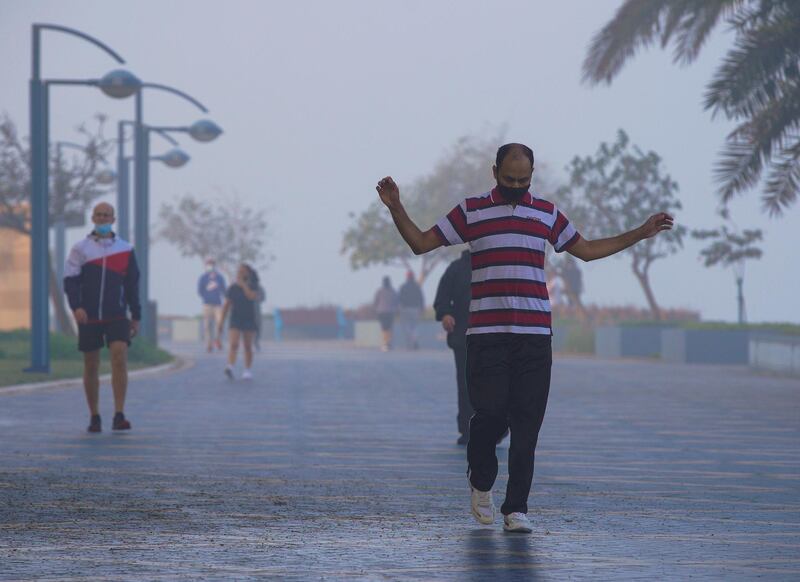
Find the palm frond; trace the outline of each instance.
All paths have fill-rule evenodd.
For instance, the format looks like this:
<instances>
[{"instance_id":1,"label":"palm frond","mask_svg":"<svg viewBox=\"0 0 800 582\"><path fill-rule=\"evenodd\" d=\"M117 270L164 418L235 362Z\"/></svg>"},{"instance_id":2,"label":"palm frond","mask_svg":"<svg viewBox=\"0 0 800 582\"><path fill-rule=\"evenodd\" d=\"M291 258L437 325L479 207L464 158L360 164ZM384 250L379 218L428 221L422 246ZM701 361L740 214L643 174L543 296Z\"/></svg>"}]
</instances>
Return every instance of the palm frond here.
<instances>
[{"instance_id":1,"label":"palm frond","mask_svg":"<svg viewBox=\"0 0 800 582\"><path fill-rule=\"evenodd\" d=\"M788 147L788 142L794 138L800 125L800 83L795 83L790 91L779 101L772 103L771 107L761 110L751 119L743 123L729 134L723 156L716 169L716 178L721 184L719 192L725 204L735 195L755 186L759 179L764 165L771 157L774 149L782 150Z\"/></svg>"},{"instance_id":2,"label":"palm frond","mask_svg":"<svg viewBox=\"0 0 800 582\"><path fill-rule=\"evenodd\" d=\"M754 17L738 24L740 32L733 47L728 53L712 79L705 96L705 107L712 110L714 114L723 113L730 118L738 119L751 117L783 96L787 84L800 79L800 3L792 2L760 19L761 24L757 26L753 24Z\"/></svg>"},{"instance_id":3,"label":"palm frond","mask_svg":"<svg viewBox=\"0 0 800 582\"><path fill-rule=\"evenodd\" d=\"M772 217L780 216L784 210L796 202L800 191L800 139L793 146L784 150L779 157L778 161L771 164L769 175L762 198L762 207Z\"/></svg>"},{"instance_id":4,"label":"palm frond","mask_svg":"<svg viewBox=\"0 0 800 582\"><path fill-rule=\"evenodd\" d=\"M673 0L627 0L619 9L612 20L593 37L583 64L583 81L592 84L604 83L609 84L619 72L627 60L635 55L639 48L648 46L653 43L661 27L661 18Z\"/></svg>"},{"instance_id":5,"label":"palm frond","mask_svg":"<svg viewBox=\"0 0 800 582\"><path fill-rule=\"evenodd\" d=\"M666 46L673 34L675 39L674 62L683 65L689 64L695 60L710 33L719 21L732 15L743 5L743 0L682 0L682 2L674 2L670 9L662 38L662 46Z\"/></svg>"},{"instance_id":6,"label":"palm frond","mask_svg":"<svg viewBox=\"0 0 800 582\"><path fill-rule=\"evenodd\" d=\"M639 49L648 47L658 39L663 49L674 39L675 44L674 61L681 64L688 64L694 60L714 27L723 18L733 17L747 0L627 0L619 9L612 20L593 37L583 64L583 81L592 84L604 83L609 84L622 68L627 60L634 56Z\"/></svg>"}]
</instances>

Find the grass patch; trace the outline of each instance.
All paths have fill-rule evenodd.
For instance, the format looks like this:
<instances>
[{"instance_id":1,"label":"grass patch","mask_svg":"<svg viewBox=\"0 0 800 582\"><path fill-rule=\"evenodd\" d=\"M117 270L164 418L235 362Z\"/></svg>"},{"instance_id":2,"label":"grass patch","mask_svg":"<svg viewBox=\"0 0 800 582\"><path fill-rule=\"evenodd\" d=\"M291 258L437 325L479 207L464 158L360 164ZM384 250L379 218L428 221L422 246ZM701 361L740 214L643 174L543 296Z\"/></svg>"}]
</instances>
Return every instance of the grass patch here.
<instances>
[{"instance_id":1,"label":"grass patch","mask_svg":"<svg viewBox=\"0 0 800 582\"><path fill-rule=\"evenodd\" d=\"M83 356L77 349L77 339L55 333L50 334L51 373L47 374L41 373L29 373L22 371L30 365L30 330L16 330L7 332L0 332L0 386L83 377ZM172 355L141 338L135 338L129 350L128 355L129 369L134 370L166 363L172 360ZM108 351L104 348L101 352L101 374L110 373Z\"/></svg>"}]
</instances>

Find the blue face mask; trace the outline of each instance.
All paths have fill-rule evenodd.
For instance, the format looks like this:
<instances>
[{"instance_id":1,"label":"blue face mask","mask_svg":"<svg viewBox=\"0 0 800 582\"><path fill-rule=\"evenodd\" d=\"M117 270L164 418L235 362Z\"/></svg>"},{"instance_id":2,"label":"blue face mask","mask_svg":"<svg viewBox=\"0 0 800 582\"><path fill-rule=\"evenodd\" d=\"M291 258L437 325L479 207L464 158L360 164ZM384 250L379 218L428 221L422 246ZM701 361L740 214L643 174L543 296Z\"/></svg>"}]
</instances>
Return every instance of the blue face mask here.
<instances>
[{"instance_id":1,"label":"blue face mask","mask_svg":"<svg viewBox=\"0 0 800 582\"><path fill-rule=\"evenodd\" d=\"M112 231L112 224L100 224L95 226L94 231L99 235L104 236L110 234Z\"/></svg>"}]
</instances>

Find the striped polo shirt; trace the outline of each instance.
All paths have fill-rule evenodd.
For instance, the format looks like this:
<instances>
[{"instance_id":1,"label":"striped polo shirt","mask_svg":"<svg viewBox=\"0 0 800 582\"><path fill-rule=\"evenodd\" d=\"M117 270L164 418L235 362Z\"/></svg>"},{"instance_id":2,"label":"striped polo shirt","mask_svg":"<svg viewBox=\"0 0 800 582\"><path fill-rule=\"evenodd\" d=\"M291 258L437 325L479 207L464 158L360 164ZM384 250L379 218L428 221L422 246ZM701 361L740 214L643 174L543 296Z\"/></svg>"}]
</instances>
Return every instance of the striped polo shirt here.
<instances>
[{"instance_id":1,"label":"striped polo shirt","mask_svg":"<svg viewBox=\"0 0 800 582\"><path fill-rule=\"evenodd\" d=\"M466 198L435 224L434 229L444 246L468 243L471 251L471 298L468 334L497 333L540 334L551 335L551 311L544 268L546 242L552 244L556 252L567 250L580 239L580 235L565 216L553 203L534 197L528 192L515 207L504 201L496 188L480 196Z\"/></svg>"}]
</instances>

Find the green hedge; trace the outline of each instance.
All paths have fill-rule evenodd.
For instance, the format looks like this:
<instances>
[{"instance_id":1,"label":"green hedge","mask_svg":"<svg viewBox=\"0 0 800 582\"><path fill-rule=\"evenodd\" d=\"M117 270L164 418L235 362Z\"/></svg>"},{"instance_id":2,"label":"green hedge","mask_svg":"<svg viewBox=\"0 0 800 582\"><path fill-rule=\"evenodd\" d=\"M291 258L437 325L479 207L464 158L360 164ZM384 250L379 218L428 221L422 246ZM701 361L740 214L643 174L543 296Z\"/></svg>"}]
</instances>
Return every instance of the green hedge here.
<instances>
[{"instance_id":1,"label":"green hedge","mask_svg":"<svg viewBox=\"0 0 800 582\"><path fill-rule=\"evenodd\" d=\"M11 359L26 360L30 358L30 330L22 330L0 332L0 359ZM170 361L172 357L169 353L155 346L142 338L135 338L129 350L128 357L130 363L149 365L156 365ZM50 333L50 360L73 361L82 361L82 356L77 347L77 339L58 333Z\"/></svg>"}]
</instances>

